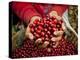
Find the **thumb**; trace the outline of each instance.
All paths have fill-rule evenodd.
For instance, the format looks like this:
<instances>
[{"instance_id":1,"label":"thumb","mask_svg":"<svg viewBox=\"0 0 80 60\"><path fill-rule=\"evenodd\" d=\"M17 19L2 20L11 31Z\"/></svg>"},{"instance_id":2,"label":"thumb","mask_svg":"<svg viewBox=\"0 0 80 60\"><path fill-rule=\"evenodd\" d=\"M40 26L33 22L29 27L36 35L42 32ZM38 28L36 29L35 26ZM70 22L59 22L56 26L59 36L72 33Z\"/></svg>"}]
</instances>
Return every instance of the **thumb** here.
<instances>
[{"instance_id":1,"label":"thumb","mask_svg":"<svg viewBox=\"0 0 80 60\"><path fill-rule=\"evenodd\" d=\"M62 35L64 31L56 31L55 30L54 35L58 36Z\"/></svg>"},{"instance_id":2,"label":"thumb","mask_svg":"<svg viewBox=\"0 0 80 60\"><path fill-rule=\"evenodd\" d=\"M37 16L33 16L31 19L30 23L28 24L32 24L36 19L41 20L41 17Z\"/></svg>"},{"instance_id":3,"label":"thumb","mask_svg":"<svg viewBox=\"0 0 80 60\"><path fill-rule=\"evenodd\" d=\"M26 37L32 40L34 39L34 37L32 33L30 31L29 25L26 30L26 34L25 32Z\"/></svg>"},{"instance_id":4,"label":"thumb","mask_svg":"<svg viewBox=\"0 0 80 60\"><path fill-rule=\"evenodd\" d=\"M28 33L28 37L31 41L32 39L33 41L34 37L32 33Z\"/></svg>"}]
</instances>

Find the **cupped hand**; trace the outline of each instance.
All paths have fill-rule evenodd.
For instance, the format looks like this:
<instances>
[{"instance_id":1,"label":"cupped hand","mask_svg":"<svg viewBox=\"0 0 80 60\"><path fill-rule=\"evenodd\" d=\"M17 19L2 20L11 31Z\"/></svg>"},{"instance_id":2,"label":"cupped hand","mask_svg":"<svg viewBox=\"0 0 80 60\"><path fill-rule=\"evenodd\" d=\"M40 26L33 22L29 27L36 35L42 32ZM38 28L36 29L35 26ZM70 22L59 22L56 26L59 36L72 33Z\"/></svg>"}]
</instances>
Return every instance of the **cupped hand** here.
<instances>
[{"instance_id":1,"label":"cupped hand","mask_svg":"<svg viewBox=\"0 0 80 60\"><path fill-rule=\"evenodd\" d=\"M32 24L33 24L33 23L37 18L37 20L41 20L41 17L37 16L33 16L30 21L30 22L27 27L26 30L25 36L31 40L35 39L34 38L33 34L30 32L30 28L29 25Z\"/></svg>"},{"instance_id":2,"label":"cupped hand","mask_svg":"<svg viewBox=\"0 0 80 60\"><path fill-rule=\"evenodd\" d=\"M52 46L55 48L58 46L59 42L62 38L64 32L66 28L65 27L64 23L62 23L62 29L64 30L60 31L55 31L54 34L56 37L52 37L51 40L53 43L56 42L56 44ZM61 16L60 17L56 11L51 11L49 14L50 17L54 17L58 20L61 20L62 19Z\"/></svg>"}]
</instances>

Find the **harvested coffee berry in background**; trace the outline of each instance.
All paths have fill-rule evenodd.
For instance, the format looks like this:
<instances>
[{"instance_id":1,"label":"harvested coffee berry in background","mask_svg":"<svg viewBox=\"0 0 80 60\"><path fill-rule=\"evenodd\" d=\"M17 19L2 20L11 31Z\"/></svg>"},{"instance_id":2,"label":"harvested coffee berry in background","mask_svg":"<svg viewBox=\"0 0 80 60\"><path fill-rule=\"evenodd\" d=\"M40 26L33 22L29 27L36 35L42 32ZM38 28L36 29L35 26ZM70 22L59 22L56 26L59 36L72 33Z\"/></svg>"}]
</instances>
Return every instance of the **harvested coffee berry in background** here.
<instances>
[{"instance_id":1,"label":"harvested coffee berry in background","mask_svg":"<svg viewBox=\"0 0 80 60\"><path fill-rule=\"evenodd\" d=\"M75 44L73 44L67 40L65 40L64 37L61 41L60 39L60 44L55 48L50 47L42 48L38 48L35 46L33 41L29 40L30 39L24 40L24 41L23 45L19 48L16 48L12 53L12 58L21 58L28 57L26 58L34 57L38 57L51 56L56 56L69 55L73 55L77 54L77 51L74 45Z\"/></svg>"},{"instance_id":2,"label":"harvested coffee berry in background","mask_svg":"<svg viewBox=\"0 0 80 60\"><path fill-rule=\"evenodd\" d=\"M43 44L46 40L52 42L50 41L53 36L54 38L54 34L52 34L56 31L58 31L62 30L62 22L63 24L62 20L57 20L57 19L53 17L53 18L48 17L46 18L44 17L43 19L39 21L37 18L31 25L30 23L30 29L32 30L30 30L34 36L35 37L35 41L39 38L41 38L43 42ZM51 44L50 42L49 44Z\"/></svg>"}]
</instances>

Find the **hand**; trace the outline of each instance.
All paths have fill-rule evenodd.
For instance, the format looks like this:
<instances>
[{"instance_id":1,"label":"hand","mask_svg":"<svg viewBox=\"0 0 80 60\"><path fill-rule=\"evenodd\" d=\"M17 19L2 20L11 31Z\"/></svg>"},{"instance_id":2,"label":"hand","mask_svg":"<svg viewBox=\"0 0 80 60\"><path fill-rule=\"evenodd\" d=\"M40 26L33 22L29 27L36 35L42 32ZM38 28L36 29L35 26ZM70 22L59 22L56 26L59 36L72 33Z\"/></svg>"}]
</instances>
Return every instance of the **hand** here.
<instances>
[{"instance_id":1,"label":"hand","mask_svg":"<svg viewBox=\"0 0 80 60\"><path fill-rule=\"evenodd\" d=\"M52 46L55 48L58 46L59 42L62 38L62 36L64 32L65 28L64 24L62 24L63 31L55 31L54 34L56 37L52 37L51 39L53 43L53 45L55 41L55 45ZM62 17L58 16L57 12L53 11L49 14L52 16L49 17L51 17L55 16L57 20L61 20L61 18ZM47 41L45 41L42 45L43 48L47 47L50 43ZM36 43L41 43L42 42L41 38L39 39L38 40L37 38Z\"/></svg>"},{"instance_id":2,"label":"hand","mask_svg":"<svg viewBox=\"0 0 80 60\"><path fill-rule=\"evenodd\" d=\"M56 43L57 44L53 45L54 48L58 46L59 42L62 38L62 36L64 32L65 31L55 31L54 34L56 37L52 37L51 40L54 44L55 41Z\"/></svg>"},{"instance_id":3,"label":"hand","mask_svg":"<svg viewBox=\"0 0 80 60\"><path fill-rule=\"evenodd\" d=\"M61 39L64 32L66 28L65 29L64 22L62 25L63 31L55 31L54 34L56 37L52 37L51 40L52 42L56 42L56 44L52 46L55 48L58 46L59 42ZM51 11L49 14L50 17L54 17L58 20L59 20L63 19L59 16L58 15L56 11Z\"/></svg>"},{"instance_id":4,"label":"hand","mask_svg":"<svg viewBox=\"0 0 80 60\"><path fill-rule=\"evenodd\" d=\"M61 20L62 19L58 14L56 11L51 11L49 14L50 17L56 17L57 20Z\"/></svg>"},{"instance_id":5,"label":"hand","mask_svg":"<svg viewBox=\"0 0 80 60\"><path fill-rule=\"evenodd\" d=\"M26 31L25 36L31 40L35 39L34 38L33 34L30 32L30 30L29 25L33 23L36 19L41 20L41 17L37 16L33 16L31 19L31 20L26 29Z\"/></svg>"},{"instance_id":6,"label":"hand","mask_svg":"<svg viewBox=\"0 0 80 60\"><path fill-rule=\"evenodd\" d=\"M62 27L63 31L55 31L54 34L56 37L52 37L51 40L52 42L56 42L56 44L52 46L55 48L58 46L59 42L62 38L64 32L66 28L65 27L63 22Z\"/></svg>"}]
</instances>

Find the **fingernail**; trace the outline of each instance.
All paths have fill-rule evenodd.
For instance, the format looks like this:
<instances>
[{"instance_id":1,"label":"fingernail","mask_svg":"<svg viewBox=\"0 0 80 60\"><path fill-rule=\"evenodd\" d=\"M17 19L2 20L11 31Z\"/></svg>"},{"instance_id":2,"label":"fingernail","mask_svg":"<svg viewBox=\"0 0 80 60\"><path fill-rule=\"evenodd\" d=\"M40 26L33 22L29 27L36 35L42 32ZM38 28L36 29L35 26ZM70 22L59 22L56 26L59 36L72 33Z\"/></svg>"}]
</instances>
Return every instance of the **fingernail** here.
<instances>
[{"instance_id":1,"label":"fingernail","mask_svg":"<svg viewBox=\"0 0 80 60\"><path fill-rule=\"evenodd\" d=\"M54 37L53 38L52 36L51 41L56 41Z\"/></svg>"},{"instance_id":2,"label":"fingernail","mask_svg":"<svg viewBox=\"0 0 80 60\"><path fill-rule=\"evenodd\" d=\"M42 41L42 39L40 38L38 38L35 43L41 43Z\"/></svg>"},{"instance_id":3,"label":"fingernail","mask_svg":"<svg viewBox=\"0 0 80 60\"><path fill-rule=\"evenodd\" d=\"M56 31L55 30L54 35L57 35L59 33Z\"/></svg>"},{"instance_id":4,"label":"fingernail","mask_svg":"<svg viewBox=\"0 0 80 60\"><path fill-rule=\"evenodd\" d=\"M46 47L47 47L49 43L48 41L45 41L43 45L41 46Z\"/></svg>"},{"instance_id":5,"label":"fingernail","mask_svg":"<svg viewBox=\"0 0 80 60\"><path fill-rule=\"evenodd\" d=\"M30 32L29 34L29 38L32 40L34 37Z\"/></svg>"},{"instance_id":6,"label":"fingernail","mask_svg":"<svg viewBox=\"0 0 80 60\"><path fill-rule=\"evenodd\" d=\"M56 17L57 20L61 20L61 17L59 16Z\"/></svg>"},{"instance_id":7,"label":"fingernail","mask_svg":"<svg viewBox=\"0 0 80 60\"><path fill-rule=\"evenodd\" d=\"M55 42L57 43L52 47L56 48L58 46L59 42Z\"/></svg>"}]
</instances>

